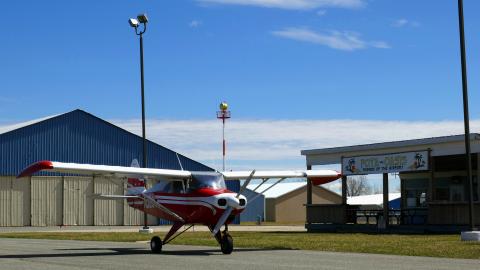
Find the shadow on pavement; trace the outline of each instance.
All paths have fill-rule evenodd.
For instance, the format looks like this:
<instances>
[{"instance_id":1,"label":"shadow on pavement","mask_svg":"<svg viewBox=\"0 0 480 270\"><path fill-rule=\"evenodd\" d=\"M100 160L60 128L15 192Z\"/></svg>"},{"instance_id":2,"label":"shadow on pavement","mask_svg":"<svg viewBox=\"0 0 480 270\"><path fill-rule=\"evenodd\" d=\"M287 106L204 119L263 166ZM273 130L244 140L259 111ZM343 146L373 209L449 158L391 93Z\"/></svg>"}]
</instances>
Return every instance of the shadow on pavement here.
<instances>
[{"instance_id":1,"label":"shadow on pavement","mask_svg":"<svg viewBox=\"0 0 480 270\"><path fill-rule=\"evenodd\" d=\"M165 250L158 254L153 254L150 250L143 248L74 248L72 249L55 249L52 251L59 251L59 253L26 254L20 254L0 255L0 259L16 259L39 258L56 258L79 257L102 256L134 255L139 255L150 254L153 256L171 255L198 256L230 256L222 254L220 250L215 248L209 249L183 250ZM233 253L244 252L274 250L283 250L281 249L258 249L238 248L240 249L235 249Z\"/></svg>"}]
</instances>

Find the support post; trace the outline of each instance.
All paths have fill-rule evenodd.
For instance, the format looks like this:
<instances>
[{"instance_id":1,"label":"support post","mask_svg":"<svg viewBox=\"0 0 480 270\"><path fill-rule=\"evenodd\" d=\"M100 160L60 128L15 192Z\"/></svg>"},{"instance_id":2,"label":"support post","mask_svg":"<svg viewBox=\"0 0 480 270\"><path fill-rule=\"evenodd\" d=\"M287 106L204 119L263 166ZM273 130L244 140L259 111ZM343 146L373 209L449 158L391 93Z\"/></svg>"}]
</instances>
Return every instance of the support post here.
<instances>
[{"instance_id":1,"label":"support post","mask_svg":"<svg viewBox=\"0 0 480 270\"><path fill-rule=\"evenodd\" d=\"M428 187L427 198L427 202L431 202L434 200L434 196L433 191L434 191L433 184L435 177L435 164L434 157L431 157L430 155L429 159L430 167L430 171Z\"/></svg>"},{"instance_id":2,"label":"support post","mask_svg":"<svg viewBox=\"0 0 480 270\"><path fill-rule=\"evenodd\" d=\"M477 172L476 176L477 182L477 202L480 202L480 153L478 153L477 156Z\"/></svg>"},{"instance_id":3,"label":"support post","mask_svg":"<svg viewBox=\"0 0 480 270\"><path fill-rule=\"evenodd\" d=\"M312 204L312 183L310 179L307 179L307 207ZM312 168L312 166L311 165L307 165L307 170L311 170Z\"/></svg>"},{"instance_id":4,"label":"support post","mask_svg":"<svg viewBox=\"0 0 480 270\"><path fill-rule=\"evenodd\" d=\"M341 179L342 179L342 205L347 205L347 176L343 175Z\"/></svg>"},{"instance_id":5,"label":"support post","mask_svg":"<svg viewBox=\"0 0 480 270\"><path fill-rule=\"evenodd\" d=\"M385 228L387 228L389 223L389 200L388 196L389 194L388 177L388 173L383 173L383 215L385 224Z\"/></svg>"},{"instance_id":6,"label":"support post","mask_svg":"<svg viewBox=\"0 0 480 270\"><path fill-rule=\"evenodd\" d=\"M458 12L459 24L460 42L461 58L462 80L463 105L464 119L465 137L465 141L467 169L467 178L469 189L469 226L471 231L475 230L474 218L473 201L473 192L472 169L470 141L469 111L467 77L466 54L465 44L464 25L463 4L463 0L458 0Z\"/></svg>"},{"instance_id":7,"label":"support post","mask_svg":"<svg viewBox=\"0 0 480 270\"><path fill-rule=\"evenodd\" d=\"M309 225L311 224L308 213L309 212L309 208L312 203L312 184L311 180L307 178L307 200L305 209L306 211L306 224ZM307 170L311 170L312 168L312 166L311 165L307 165ZM308 230L308 227L307 228Z\"/></svg>"}]
</instances>

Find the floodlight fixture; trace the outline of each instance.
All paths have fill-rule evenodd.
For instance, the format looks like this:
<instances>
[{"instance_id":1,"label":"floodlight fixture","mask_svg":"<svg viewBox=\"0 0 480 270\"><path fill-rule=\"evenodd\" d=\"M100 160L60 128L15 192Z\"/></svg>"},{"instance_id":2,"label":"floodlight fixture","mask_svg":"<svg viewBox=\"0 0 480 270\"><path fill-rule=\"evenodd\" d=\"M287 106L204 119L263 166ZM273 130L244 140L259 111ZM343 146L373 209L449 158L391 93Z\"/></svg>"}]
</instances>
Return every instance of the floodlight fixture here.
<instances>
[{"instance_id":1,"label":"floodlight fixture","mask_svg":"<svg viewBox=\"0 0 480 270\"><path fill-rule=\"evenodd\" d=\"M130 17L129 22L130 26L135 28L139 26L139 21L137 19L131 18Z\"/></svg>"},{"instance_id":2,"label":"floodlight fixture","mask_svg":"<svg viewBox=\"0 0 480 270\"><path fill-rule=\"evenodd\" d=\"M148 22L148 18L147 18L146 14L139 14L137 17L138 21L141 23L146 24Z\"/></svg>"}]
</instances>

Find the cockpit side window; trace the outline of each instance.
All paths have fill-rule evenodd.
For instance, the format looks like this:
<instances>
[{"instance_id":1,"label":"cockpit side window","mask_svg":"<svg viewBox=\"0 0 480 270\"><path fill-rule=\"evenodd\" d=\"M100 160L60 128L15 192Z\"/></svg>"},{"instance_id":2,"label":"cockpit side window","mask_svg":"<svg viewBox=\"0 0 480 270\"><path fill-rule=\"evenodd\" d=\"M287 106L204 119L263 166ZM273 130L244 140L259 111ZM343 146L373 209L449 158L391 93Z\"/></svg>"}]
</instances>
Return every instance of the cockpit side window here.
<instances>
[{"instance_id":1,"label":"cockpit side window","mask_svg":"<svg viewBox=\"0 0 480 270\"><path fill-rule=\"evenodd\" d=\"M157 183L156 183L153 188L149 190L155 192L170 193L185 193L185 188L184 181L161 181Z\"/></svg>"}]
</instances>

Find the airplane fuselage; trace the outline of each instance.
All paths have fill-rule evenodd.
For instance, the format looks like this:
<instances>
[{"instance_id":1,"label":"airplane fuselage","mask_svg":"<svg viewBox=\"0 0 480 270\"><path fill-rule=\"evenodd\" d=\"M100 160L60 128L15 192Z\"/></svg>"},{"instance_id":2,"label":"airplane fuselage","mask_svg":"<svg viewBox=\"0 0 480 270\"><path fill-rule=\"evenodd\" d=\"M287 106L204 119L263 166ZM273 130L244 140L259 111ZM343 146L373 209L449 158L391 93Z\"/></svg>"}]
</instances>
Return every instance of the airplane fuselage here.
<instances>
[{"instance_id":1,"label":"airplane fuselage","mask_svg":"<svg viewBox=\"0 0 480 270\"><path fill-rule=\"evenodd\" d=\"M165 185L158 184L143 193L143 195L152 198L157 202L170 210L183 219L185 224L194 224L215 225L219 218L230 205L233 209L227 222L231 222L236 215L240 214L247 205L247 201L245 197L236 193L227 189L222 175L218 173L203 173L194 173L193 178L182 182L176 182ZM178 221L174 216L153 205L148 200L144 202L141 198L126 199L129 206L157 217L175 222Z\"/></svg>"}]
</instances>

